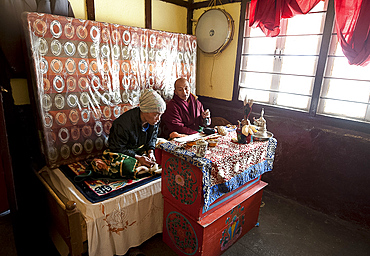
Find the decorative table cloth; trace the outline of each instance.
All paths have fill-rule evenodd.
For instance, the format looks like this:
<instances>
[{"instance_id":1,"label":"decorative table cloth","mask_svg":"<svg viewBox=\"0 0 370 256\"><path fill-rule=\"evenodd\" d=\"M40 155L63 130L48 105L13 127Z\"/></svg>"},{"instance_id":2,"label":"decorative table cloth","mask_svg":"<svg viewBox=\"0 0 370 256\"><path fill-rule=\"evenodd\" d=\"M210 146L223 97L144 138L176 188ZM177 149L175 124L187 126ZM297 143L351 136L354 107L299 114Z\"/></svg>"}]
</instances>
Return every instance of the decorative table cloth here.
<instances>
[{"instance_id":1,"label":"decorative table cloth","mask_svg":"<svg viewBox=\"0 0 370 256\"><path fill-rule=\"evenodd\" d=\"M209 147L204 158L196 156L193 148L186 148L175 142L167 142L160 145L160 148L198 167L203 172L203 193L204 201L203 212L206 212L212 203L225 194L236 189L266 172L271 171L273 167L273 163L277 141L274 137L266 141L258 141L247 144L241 144L232 142L232 138L236 138L236 132L232 131L225 136L219 137L217 147Z\"/></svg>"}]
</instances>

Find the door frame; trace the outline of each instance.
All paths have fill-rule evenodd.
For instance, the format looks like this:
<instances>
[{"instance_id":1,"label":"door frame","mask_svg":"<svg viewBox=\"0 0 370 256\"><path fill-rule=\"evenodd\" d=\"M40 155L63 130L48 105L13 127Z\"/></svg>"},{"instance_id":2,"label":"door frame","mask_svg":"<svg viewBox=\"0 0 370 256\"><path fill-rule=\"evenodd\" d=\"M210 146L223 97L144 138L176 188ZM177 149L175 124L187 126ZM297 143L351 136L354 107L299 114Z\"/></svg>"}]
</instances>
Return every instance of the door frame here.
<instances>
[{"instance_id":1,"label":"door frame","mask_svg":"<svg viewBox=\"0 0 370 256\"><path fill-rule=\"evenodd\" d=\"M4 111L3 104L3 93L10 93L1 87L0 88L0 146L0 158L1 156L0 167L3 169L6 188L9 207L11 213L17 213L18 209L15 190L13 173L12 162L9 147L6 127Z\"/></svg>"}]
</instances>

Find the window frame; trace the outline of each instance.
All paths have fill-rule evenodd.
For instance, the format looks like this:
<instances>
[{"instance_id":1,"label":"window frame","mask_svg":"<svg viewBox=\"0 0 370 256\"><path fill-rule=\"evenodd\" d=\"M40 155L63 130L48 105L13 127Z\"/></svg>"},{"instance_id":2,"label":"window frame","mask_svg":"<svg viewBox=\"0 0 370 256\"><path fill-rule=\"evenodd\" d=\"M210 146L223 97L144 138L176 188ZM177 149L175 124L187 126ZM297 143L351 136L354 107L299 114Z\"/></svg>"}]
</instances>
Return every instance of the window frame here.
<instances>
[{"instance_id":1,"label":"window frame","mask_svg":"<svg viewBox=\"0 0 370 256\"><path fill-rule=\"evenodd\" d=\"M308 111L290 108L257 102L255 103L257 112L263 107L267 111L274 115L277 115L307 120L307 118L312 119L321 123L339 128L350 129L361 132L370 133L370 123L367 121L356 120L344 117L339 117L318 113L321 92L323 84L323 80L325 76L325 72L330 48L332 43L331 41L335 23L334 0L328 0L327 9L319 53L319 57L316 69L310 104ZM243 39L245 35L245 23L249 10L247 7L250 0L241 0L241 8L239 28L238 41L236 60L234 81L232 102L236 103L240 103L239 96L239 83L243 43Z\"/></svg>"}]
</instances>

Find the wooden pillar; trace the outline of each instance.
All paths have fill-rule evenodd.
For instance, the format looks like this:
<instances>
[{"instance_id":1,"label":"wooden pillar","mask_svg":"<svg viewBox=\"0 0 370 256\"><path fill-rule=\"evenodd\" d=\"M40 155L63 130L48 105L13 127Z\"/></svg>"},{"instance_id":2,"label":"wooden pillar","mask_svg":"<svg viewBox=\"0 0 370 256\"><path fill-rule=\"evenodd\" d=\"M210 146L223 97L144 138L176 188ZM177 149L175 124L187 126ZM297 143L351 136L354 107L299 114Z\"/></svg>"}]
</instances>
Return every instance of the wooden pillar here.
<instances>
[{"instance_id":1,"label":"wooden pillar","mask_svg":"<svg viewBox=\"0 0 370 256\"><path fill-rule=\"evenodd\" d=\"M87 19L90 20L96 21L95 20L95 13L94 0L86 0L87 15Z\"/></svg>"},{"instance_id":2,"label":"wooden pillar","mask_svg":"<svg viewBox=\"0 0 370 256\"><path fill-rule=\"evenodd\" d=\"M190 0L188 1L187 14L187 34L192 35L193 33L192 29L193 23L192 24L193 14L193 4L194 0Z\"/></svg>"},{"instance_id":3,"label":"wooden pillar","mask_svg":"<svg viewBox=\"0 0 370 256\"><path fill-rule=\"evenodd\" d=\"M238 101L239 89L239 78L241 62L242 47L242 43L238 43L237 48L237 52L235 70L233 92L232 100L233 102L237 102ZM247 9L247 5L249 1L250 0L242 0L241 3L241 7L239 27L238 36L237 38L238 42L242 42L243 40L244 33L245 27L245 22Z\"/></svg>"},{"instance_id":4,"label":"wooden pillar","mask_svg":"<svg viewBox=\"0 0 370 256\"><path fill-rule=\"evenodd\" d=\"M317 63L314 83L311 103L309 111L310 116L315 116L318 109L319 102L322 83L326 66L327 57L329 50L335 19L334 0L329 0L327 10L321 43L318 61Z\"/></svg>"},{"instance_id":5,"label":"wooden pillar","mask_svg":"<svg viewBox=\"0 0 370 256\"><path fill-rule=\"evenodd\" d=\"M0 85L0 143L1 144L0 151L0 158L1 156L0 165L0 172L3 172L4 176L4 180L6 188L7 199L11 213L15 214L18 211L18 207L16 198L16 194L14 184L13 172L11 160L10 150L9 150L7 133L3 105L3 97L2 93L10 93Z\"/></svg>"},{"instance_id":6,"label":"wooden pillar","mask_svg":"<svg viewBox=\"0 0 370 256\"><path fill-rule=\"evenodd\" d=\"M152 29L152 0L145 0L145 28L150 29Z\"/></svg>"},{"instance_id":7,"label":"wooden pillar","mask_svg":"<svg viewBox=\"0 0 370 256\"><path fill-rule=\"evenodd\" d=\"M83 249L82 233L81 228L81 222L80 213L77 209L77 204L73 201L68 201L66 204L66 212L68 220L69 225L70 237L70 245L71 255L74 256L78 256L82 255Z\"/></svg>"}]
</instances>

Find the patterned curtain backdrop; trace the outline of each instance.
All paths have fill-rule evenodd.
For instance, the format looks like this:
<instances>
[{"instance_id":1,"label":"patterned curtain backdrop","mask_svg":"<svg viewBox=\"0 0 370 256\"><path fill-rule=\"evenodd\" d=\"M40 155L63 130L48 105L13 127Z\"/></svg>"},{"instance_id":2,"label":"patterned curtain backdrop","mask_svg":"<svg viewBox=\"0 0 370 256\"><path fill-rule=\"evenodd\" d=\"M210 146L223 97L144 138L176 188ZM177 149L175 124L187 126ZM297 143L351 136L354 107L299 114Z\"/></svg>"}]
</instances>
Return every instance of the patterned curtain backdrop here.
<instances>
[{"instance_id":1,"label":"patterned curtain backdrop","mask_svg":"<svg viewBox=\"0 0 370 256\"><path fill-rule=\"evenodd\" d=\"M154 88L165 100L169 100L173 97L174 82L179 77L187 78L191 86L191 92L195 93L196 56L197 44L195 36L179 34L71 18L47 14L33 13L26 13L23 17L26 27L29 54L33 63L34 91L42 129L44 150L48 166L54 168L62 164L66 164L100 155L107 146L108 137L112 121L129 109L138 106L141 91L146 88Z\"/></svg>"},{"instance_id":2,"label":"patterned curtain backdrop","mask_svg":"<svg viewBox=\"0 0 370 256\"><path fill-rule=\"evenodd\" d=\"M298 14L306 14L322 0L251 0L249 27L259 27L267 37L274 37L279 35L280 31L280 25L281 19L286 18L290 18Z\"/></svg>"},{"instance_id":3,"label":"patterned curtain backdrop","mask_svg":"<svg viewBox=\"0 0 370 256\"><path fill-rule=\"evenodd\" d=\"M366 66L370 61L370 0L335 0L335 11L336 29L344 55L348 58L349 64L354 65Z\"/></svg>"}]
</instances>

